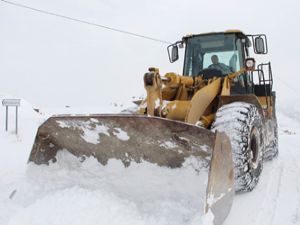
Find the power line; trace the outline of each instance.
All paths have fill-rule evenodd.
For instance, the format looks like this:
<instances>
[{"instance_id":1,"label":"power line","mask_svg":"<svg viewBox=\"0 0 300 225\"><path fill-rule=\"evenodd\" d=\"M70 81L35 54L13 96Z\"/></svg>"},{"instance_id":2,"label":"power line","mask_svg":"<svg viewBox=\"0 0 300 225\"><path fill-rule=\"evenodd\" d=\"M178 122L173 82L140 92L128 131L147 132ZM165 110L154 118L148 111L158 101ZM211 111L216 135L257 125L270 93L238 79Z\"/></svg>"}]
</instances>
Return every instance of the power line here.
<instances>
[{"instance_id":1,"label":"power line","mask_svg":"<svg viewBox=\"0 0 300 225\"><path fill-rule=\"evenodd\" d=\"M294 88L287 82L277 76L276 75L276 79L277 79L287 87L290 89L288 90L290 90L299 95L300 95L300 92L298 91Z\"/></svg>"},{"instance_id":2,"label":"power line","mask_svg":"<svg viewBox=\"0 0 300 225\"><path fill-rule=\"evenodd\" d=\"M129 35L149 40L165 44L171 44L171 42L170 42L152 37L139 34L136 33L123 30L107 26L91 22L63 15L40 9L31 7L26 5L17 3L10 1L4 0L0 0L1 2L15 6L37 12L61 18L68 20L89 25L94 26L112 31ZM278 77L275 77L279 80L284 84L291 90L298 94L300 94L297 90L290 86L289 84Z\"/></svg>"},{"instance_id":3,"label":"power line","mask_svg":"<svg viewBox=\"0 0 300 225\"><path fill-rule=\"evenodd\" d=\"M17 3L5 0L0 0L1 2L15 6L22 8L28 9L32 11L34 11L45 14L61 18L77 22L89 25L94 26L112 31L129 35L141 38L146 39L157 42L165 44L171 44L171 42L170 42L152 37L143 35L128 31L115 28L99 24L83 20L55 13L40 9Z\"/></svg>"}]
</instances>

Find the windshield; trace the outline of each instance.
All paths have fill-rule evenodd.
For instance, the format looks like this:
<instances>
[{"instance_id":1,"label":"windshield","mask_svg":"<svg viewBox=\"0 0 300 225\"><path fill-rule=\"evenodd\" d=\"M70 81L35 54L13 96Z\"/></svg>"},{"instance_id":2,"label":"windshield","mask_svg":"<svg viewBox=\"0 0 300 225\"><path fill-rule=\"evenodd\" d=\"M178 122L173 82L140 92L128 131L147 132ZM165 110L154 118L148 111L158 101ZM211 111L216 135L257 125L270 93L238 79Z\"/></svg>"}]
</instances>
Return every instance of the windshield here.
<instances>
[{"instance_id":1,"label":"windshield","mask_svg":"<svg viewBox=\"0 0 300 225\"><path fill-rule=\"evenodd\" d=\"M192 37L187 39L186 51L184 67L184 75L189 76L193 76L201 74L203 69L216 69L222 72L223 75L237 71L241 69L242 56L240 53L241 45L240 40L236 38L235 34L210 34L212 35L207 35Z\"/></svg>"}]
</instances>

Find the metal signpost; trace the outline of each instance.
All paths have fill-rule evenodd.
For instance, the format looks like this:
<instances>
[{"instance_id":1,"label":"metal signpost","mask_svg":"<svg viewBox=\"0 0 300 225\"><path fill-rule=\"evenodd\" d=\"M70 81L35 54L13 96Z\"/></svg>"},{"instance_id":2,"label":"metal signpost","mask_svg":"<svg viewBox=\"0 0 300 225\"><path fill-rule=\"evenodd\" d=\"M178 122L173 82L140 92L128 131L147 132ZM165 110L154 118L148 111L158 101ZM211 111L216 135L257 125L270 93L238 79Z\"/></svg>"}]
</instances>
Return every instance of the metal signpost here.
<instances>
[{"instance_id":1,"label":"metal signpost","mask_svg":"<svg viewBox=\"0 0 300 225\"><path fill-rule=\"evenodd\" d=\"M2 105L6 107L6 131L8 131L8 107L13 106L11 107L16 107L16 134L18 133L18 108L20 105L20 101L22 100L18 99L3 99L2 104Z\"/></svg>"}]
</instances>

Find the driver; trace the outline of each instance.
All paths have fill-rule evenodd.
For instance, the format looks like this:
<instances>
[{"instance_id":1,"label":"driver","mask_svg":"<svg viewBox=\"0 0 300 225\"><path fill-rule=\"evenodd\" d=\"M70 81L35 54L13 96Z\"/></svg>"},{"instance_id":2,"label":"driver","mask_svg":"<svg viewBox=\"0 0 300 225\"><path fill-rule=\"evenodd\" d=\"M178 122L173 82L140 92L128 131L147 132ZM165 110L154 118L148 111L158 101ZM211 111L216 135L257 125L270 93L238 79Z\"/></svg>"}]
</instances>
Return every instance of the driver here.
<instances>
[{"instance_id":1,"label":"driver","mask_svg":"<svg viewBox=\"0 0 300 225\"><path fill-rule=\"evenodd\" d=\"M221 71L223 74L227 74L232 73L232 72L229 66L225 65L224 63L220 63L219 60L218 56L217 55L213 55L211 58L212 63L208 68L216 69Z\"/></svg>"}]
</instances>

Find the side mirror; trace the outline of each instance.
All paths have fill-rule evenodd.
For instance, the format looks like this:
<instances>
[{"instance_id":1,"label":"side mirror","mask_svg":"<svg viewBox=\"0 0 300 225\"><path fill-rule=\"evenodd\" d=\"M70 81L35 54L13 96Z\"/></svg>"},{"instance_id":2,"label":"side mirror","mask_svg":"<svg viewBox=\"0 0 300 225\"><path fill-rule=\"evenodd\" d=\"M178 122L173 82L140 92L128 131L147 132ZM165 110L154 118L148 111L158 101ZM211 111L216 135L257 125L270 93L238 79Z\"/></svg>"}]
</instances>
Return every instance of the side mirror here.
<instances>
[{"instance_id":1,"label":"side mirror","mask_svg":"<svg viewBox=\"0 0 300 225\"><path fill-rule=\"evenodd\" d=\"M267 49L265 43L265 39L261 36L257 36L259 37L255 37L254 42L254 46L255 50L254 48L256 54L265 54L267 53Z\"/></svg>"},{"instance_id":2,"label":"side mirror","mask_svg":"<svg viewBox=\"0 0 300 225\"><path fill-rule=\"evenodd\" d=\"M172 56L172 60L173 62L177 61L179 57L178 50L178 46L176 45L172 47L172 53L171 51Z\"/></svg>"},{"instance_id":3,"label":"side mirror","mask_svg":"<svg viewBox=\"0 0 300 225\"><path fill-rule=\"evenodd\" d=\"M251 38L253 45L253 49L255 54L266 54L268 53L268 49L267 38L265 34L255 34L253 35L247 35L246 34L247 38ZM250 47L250 45L246 45L246 47Z\"/></svg>"},{"instance_id":4,"label":"side mirror","mask_svg":"<svg viewBox=\"0 0 300 225\"><path fill-rule=\"evenodd\" d=\"M173 44L173 45L168 46L168 53L170 62L172 63L178 60L179 58L178 48L177 44Z\"/></svg>"}]
</instances>

